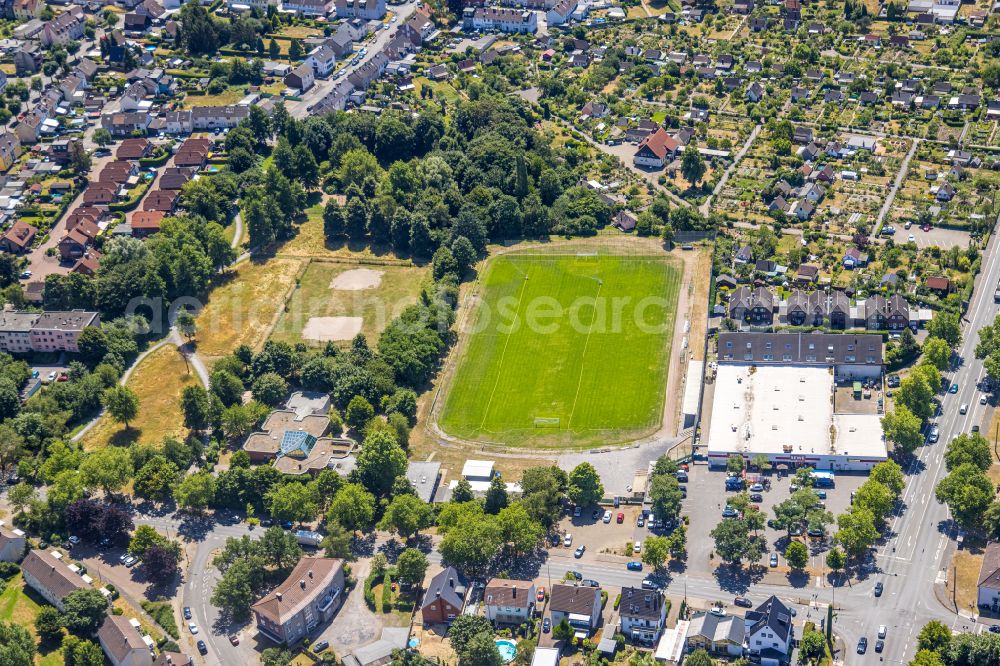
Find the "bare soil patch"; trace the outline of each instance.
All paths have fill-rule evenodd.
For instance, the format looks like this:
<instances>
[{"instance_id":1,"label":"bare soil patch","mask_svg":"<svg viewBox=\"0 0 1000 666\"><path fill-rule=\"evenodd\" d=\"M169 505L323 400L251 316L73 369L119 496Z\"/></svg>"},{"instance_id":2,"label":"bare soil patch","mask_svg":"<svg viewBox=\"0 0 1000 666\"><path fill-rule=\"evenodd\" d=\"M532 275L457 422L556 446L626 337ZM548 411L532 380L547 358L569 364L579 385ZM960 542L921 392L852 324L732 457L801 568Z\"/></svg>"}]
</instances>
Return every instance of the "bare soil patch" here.
<instances>
[{"instance_id":1,"label":"bare soil patch","mask_svg":"<svg viewBox=\"0 0 1000 666\"><path fill-rule=\"evenodd\" d=\"M382 281L383 271L366 268L360 268L347 271L335 276L329 285L331 289L337 290L352 291L368 289L373 289L379 287Z\"/></svg>"},{"instance_id":2,"label":"bare soil patch","mask_svg":"<svg viewBox=\"0 0 1000 666\"><path fill-rule=\"evenodd\" d=\"M361 331L363 323L363 317L311 317L303 330L302 338L320 342L352 340Z\"/></svg>"}]
</instances>

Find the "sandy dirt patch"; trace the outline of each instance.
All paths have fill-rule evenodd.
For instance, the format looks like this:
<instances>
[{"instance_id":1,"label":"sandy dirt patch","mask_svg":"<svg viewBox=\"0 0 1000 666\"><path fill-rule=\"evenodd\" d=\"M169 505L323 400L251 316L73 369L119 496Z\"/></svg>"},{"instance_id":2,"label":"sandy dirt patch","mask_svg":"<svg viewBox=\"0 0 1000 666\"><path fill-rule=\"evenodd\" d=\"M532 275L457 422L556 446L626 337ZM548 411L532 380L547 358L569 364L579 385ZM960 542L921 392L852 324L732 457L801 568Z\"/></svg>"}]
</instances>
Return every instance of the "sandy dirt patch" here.
<instances>
[{"instance_id":1,"label":"sandy dirt patch","mask_svg":"<svg viewBox=\"0 0 1000 666\"><path fill-rule=\"evenodd\" d=\"M351 340L362 330L363 317L311 317L302 332L302 338L321 342Z\"/></svg>"},{"instance_id":2,"label":"sandy dirt patch","mask_svg":"<svg viewBox=\"0 0 1000 666\"><path fill-rule=\"evenodd\" d=\"M377 288L381 283L383 271L364 268L350 270L342 273L336 276L330 281L330 289L352 291Z\"/></svg>"}]
</instances>

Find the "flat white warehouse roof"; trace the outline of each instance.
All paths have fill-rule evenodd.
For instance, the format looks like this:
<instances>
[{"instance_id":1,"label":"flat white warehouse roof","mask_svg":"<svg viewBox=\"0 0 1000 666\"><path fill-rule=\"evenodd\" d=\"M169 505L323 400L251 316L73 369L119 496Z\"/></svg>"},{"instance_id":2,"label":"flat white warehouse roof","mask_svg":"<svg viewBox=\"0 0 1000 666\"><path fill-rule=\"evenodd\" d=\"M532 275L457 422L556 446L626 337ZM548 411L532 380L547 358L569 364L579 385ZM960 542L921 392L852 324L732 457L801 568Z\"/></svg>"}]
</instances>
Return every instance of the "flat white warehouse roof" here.
<instances>
[{"instance_id":1,"label":"flat white warehouse roof","mask_svg":"<svg viewBox=\"0 0 1000 666\"><path fill-rule=\"evenodd\" d=\"M751 373L751 365L720 363L718 367L708 444L709 452L782 455L840 455L885 457L886 451L882 438L880 421L878 415L833 415L833 369L811 366L756 366Z\"/></svg>"}]
</instances>

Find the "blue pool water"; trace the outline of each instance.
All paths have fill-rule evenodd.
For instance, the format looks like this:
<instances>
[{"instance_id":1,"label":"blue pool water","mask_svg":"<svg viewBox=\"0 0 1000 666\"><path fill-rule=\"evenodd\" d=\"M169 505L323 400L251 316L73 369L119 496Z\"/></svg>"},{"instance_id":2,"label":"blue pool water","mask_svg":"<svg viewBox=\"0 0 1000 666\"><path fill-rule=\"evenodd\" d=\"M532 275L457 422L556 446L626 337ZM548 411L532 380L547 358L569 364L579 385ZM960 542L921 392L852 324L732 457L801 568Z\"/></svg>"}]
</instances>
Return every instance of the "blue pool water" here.
<instances>
[{"instance_id":1,"label":"blue pool water","mask_svg":"<svg viewBox=\"0 0 1000 666\"><path fill-rule=\"evenodd\" d=\"M516 648L516 644L512 641L505 639L496 639L495 643L501 655L503 663L508 663L514 660L517 652Z\"/></svg>"}]
</instances>

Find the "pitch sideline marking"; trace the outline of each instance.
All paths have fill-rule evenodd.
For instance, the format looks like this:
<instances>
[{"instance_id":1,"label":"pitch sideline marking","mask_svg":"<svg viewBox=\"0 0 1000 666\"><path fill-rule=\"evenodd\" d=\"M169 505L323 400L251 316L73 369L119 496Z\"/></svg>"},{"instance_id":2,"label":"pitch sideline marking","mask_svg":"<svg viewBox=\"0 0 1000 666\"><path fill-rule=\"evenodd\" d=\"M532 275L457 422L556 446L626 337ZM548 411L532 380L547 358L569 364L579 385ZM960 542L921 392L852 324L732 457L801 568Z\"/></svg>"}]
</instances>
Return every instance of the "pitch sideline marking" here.
<instances>
[{"instance_id":1,"label":"pitch sideline marking","mask_svg":"<svg viewBox=\"0 0 1000 666\"><path fill-rule=\"evenodd\" d=\"M482 430L489 413L493 399L501 377L502 377L502 370L509 341L514 331L512 330L507 334L497 370L497 376L485 409L483 418L479 428ZM529 272L525 271L521 289L518 300L517 307L515 311L519 315L524 292L528 279Z\"/></svg>"},{"instance_id":2,"label":"pitch sideline marking","mask_svg":"<svg viewBox=\"0 0 1000 666\"><path fill-rule=\"evenodd\" d=\"M575 393L573 403L569 417L567 421L567 430L571 430L572 419L575 413L575 409L578 399L580 389L582 385L582 377L584 372L586 355L591 337L597 321L596 310L595 316L588 332L584 347L581 356L581 368ZM603 280L597 278L599 284L597 292L595 297L595 303L603 287Z\"/></svg>"}]
</instances>

